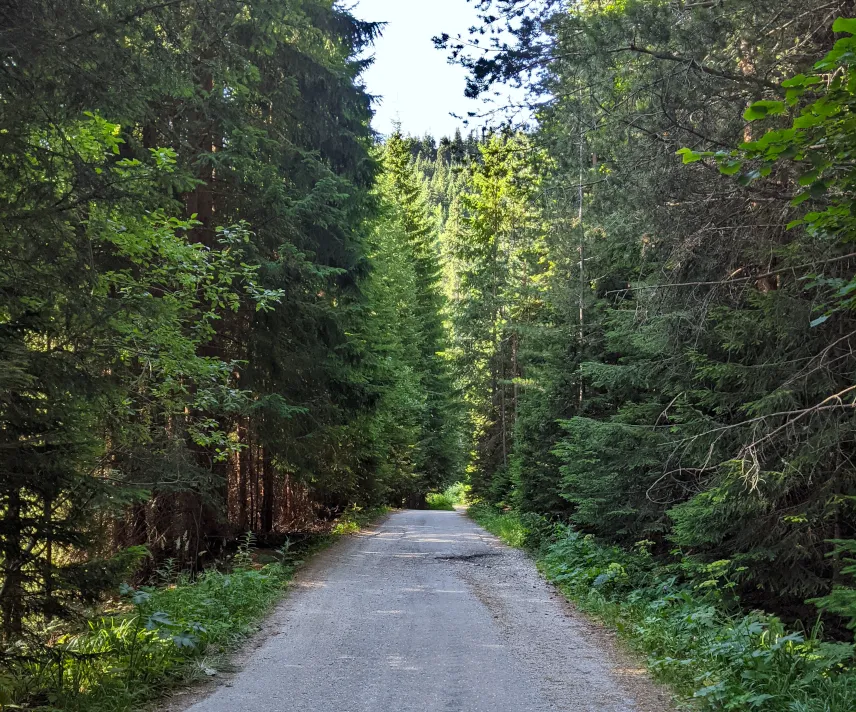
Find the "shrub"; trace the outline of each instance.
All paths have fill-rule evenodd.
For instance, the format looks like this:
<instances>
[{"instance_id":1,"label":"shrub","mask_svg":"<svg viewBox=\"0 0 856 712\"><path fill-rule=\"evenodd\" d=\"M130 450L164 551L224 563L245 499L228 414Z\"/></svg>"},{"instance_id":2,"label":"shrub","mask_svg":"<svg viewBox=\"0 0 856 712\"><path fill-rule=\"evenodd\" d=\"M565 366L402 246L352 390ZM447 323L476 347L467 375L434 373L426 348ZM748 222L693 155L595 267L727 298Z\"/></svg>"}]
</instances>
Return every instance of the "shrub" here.
<instances>
[{"instance_id":1,"label":"shrub","mask_svg":"<svg viewBox=\"0 0 856 712\"><path fill-rule=\"evenodd\" d=\"M445 493L428 493L426 496L426 501L427 505L430 510L439 510L454 511L454 502Z\"/></svg>"},{"instance_id":2,"label":"shrub","mask_svg":"<svg viewBox=\"0 0 856 712\"><path fill-rule=\"evenodd\" d=\"M254 630L254 624L278 598L292 573L292 568L281 562L258 569L243 567L228 573L209 570L193 581L187 574L178 575L166 588L123 588L124 601L116 611L90 619L83 630L57 635L50 645L19 645L8 655L5 673L7 699L0 698L0 706L16 704L43 705L70 711L131 710L177 680L217 672L211 666L202 663L207 655L218 655Z\"/></svg>"},{"instance_id":3,"label":"shrub","mask_svg":"<svg viewBox=\"0 0 856 712\"><path fill-rule=\"evenodd\" d=\"M317 536L295 551L288 539L271 564L259 566L253 553L254 540L250 533L242 541L232 561L231 571L209 570L194 578L186 573L176 573L168 560L156 574L157 586L137 588L122 586L122 599L110 610L89 619L81 630L44 631L42 638L18 642L12 649L0 652L0 710L17 707L74 712L124 712L137 709L175 683L215 674L218 658L256 629L256 625L281 595L302 557L332 541L333 536ZM351 533L386 510L379 509L364 510L356 507L347 511L334 526L333 534Z\"/></svg>"},{"instance_id":4,"label":"shrub","mask_svg":"<svg viewBox=\"0 0 856 712\"><path fill-rule=\"evenodd\" d=\"M454 505L468 505L471 492L471 487L469 484L462 482L458 482L449 486L443 493L446 498Z\"/></svg>"},{"instance_id":5,"label":"shrub","mask_svg":"<svg viewBox=\"0 0 856 712\"><path fill-rule=\"evenodd\" d=\"M476 522L511 546L523 548L526 544L527 536L529 532L520 516L517 512L511 511L504 513L492 506L484 503L480 503L470 507L467 511Z\"/></svg>"}]
</instances>

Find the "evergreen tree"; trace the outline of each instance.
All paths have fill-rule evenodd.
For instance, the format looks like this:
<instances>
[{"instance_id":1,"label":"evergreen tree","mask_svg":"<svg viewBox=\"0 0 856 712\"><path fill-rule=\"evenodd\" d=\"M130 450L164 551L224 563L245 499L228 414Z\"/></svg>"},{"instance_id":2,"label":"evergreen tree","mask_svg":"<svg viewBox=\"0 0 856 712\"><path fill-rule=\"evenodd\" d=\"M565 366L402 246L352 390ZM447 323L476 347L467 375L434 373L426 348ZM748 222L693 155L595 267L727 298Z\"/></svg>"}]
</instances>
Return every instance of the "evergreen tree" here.
<instances>
[{"instance_id":1,"label":"evergreen tree","mask_svg":"<svg viewBox=\"0 0 856 712\"><path fill-rule=\"evenodd\" d=\"M459 439L457 410L448 364L444 356L446 335L442 320L443 296L441 291L438 240L438 227L428 203L423 187L412 161L408 143L399 133L395 133L386 142L383 155L384 173L380 181L380 190L385 199L395 207L393 226L399 237L397 245L412 269L412 294L405 298L409 301L417 328L413 334L416 360L410 365L418 375L424 401L419 441L414 455L414 466L421 479L417 495L453 482L459 467Z\"/></svg>"},{"instance_id":2,"label":"evergreen tree","mask_svg":"<svg viewBox=\"0 0 856 712\"><path fill-rule=\"evenodd\" d=\"M364 65L356 57L376 31L327 0L257 1L237 11L230 0L189 3L38 2L4 5L0 44L9 65L0 82L4 99L0 116L0 255L0 360L4 366L0 419L4 445L0 478L0 577L4 637L14 637L59 615L70 616L141 556L139 547L115 558L111 554L131 544L147 544L156 556L174 555L181 565L198 566L208 535L221 540L239 528L269 531L287 516L294 490L308 491L304 506L343 506L371 492L375 472L365 469L371 447L358 427L374 406L350 328L358 322L366 267L362 241L375 167L370 157L369 99L356 80Z\"/></svg>"},{"instance_id":3,"label":"evergreen tree","mask_svg":"<svg viewBox=\"0 0 856 712\"><path fill-rule=\"evenodd\" d=\"M476 493L500 499L510 493L509 469L522 373L520 358L521 339L526 326L538 310L540 278L543 270L541 237L532 204L538 185L538 178L526 153L528 145L524 138L495 135L480 147L481 161L472 166L469 191L463 194L447 225L445 244L450 259L453 301L451 308L455 349L455 363L470 413L474 450L471 478Z\"/></svg>"},{"instance_id":4,"label":"evergreen tree","mask_svg":"<svg viewBox=\"0 0 856 712\"><path fill-rule=\"evenodd\" d=\"M484 28L506 21L513 41L497 38L492 52L470 52L464 43L439 38L472 73L468 92L475 97L498 81L524 81L539 98L537 139L555 165L544 179L542 215L550 224L544 301L527 347L533 386L525 388L517 414L511 475L501 457L485 458L474 483L482 494L496 498L510 486L518 488L521 508L563 518L609 542L628 545L648 539L661 556L679 547L686 574L713 561L730 561L745 596L790 608L827 591L838 573L833 541L854 537L856 522L848 505L853 489L851 409L837 400L850 385L849 310L828 307L833 283L846 294L854 265L836 238L850 229L819 216L834 194L849 196L852 188L820 176L839 160L818 154L850 131L839 124L835 138L813 136L812 149L787 143L801 127L820 126L820 109L791 126L787 115L805 93L820 92L812 67L834 43L827 12L850 12L850 2L831 10L808 2L652 3L483 2ZM454 284L487 323L497 310L492 291ZM827 73L846 72L834 63L849 56L840 36ZM483 377L466 392L471 401L491 389ZM770 134L751 121L769 115ZM484 420L489 431L500 414L496 410ZM479 264L490 264L498 255L480 255Z\"/></svg>"}]
</instances>

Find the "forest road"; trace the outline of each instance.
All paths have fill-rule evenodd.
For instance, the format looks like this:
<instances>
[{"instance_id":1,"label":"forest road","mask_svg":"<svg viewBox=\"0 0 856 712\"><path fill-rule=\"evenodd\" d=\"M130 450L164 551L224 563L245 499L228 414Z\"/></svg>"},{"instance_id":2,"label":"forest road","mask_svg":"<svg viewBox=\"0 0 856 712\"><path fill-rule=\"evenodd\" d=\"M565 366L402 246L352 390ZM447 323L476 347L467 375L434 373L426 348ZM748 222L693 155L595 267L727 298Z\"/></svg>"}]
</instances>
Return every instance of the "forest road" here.
<instances>
[{"instance_id":1,"label":"forest road","mask_svg":"<svg viewBox=\"0 0 856 712\"><path fill-rule=\"evenodd\" d=\"M239 673L221 680L215 691L189 708L193 712L636 712L665 712L671 708L668 694L649 681L640 667L617 649L609 635L580 616L540 577L533 563L521 552L507 547L459 512L403 511L394 513L376 528L341 542L315 559L302 573L291 592L266 623L266 636L256 649L245 654Z\"/></svg>"}]
</instances>

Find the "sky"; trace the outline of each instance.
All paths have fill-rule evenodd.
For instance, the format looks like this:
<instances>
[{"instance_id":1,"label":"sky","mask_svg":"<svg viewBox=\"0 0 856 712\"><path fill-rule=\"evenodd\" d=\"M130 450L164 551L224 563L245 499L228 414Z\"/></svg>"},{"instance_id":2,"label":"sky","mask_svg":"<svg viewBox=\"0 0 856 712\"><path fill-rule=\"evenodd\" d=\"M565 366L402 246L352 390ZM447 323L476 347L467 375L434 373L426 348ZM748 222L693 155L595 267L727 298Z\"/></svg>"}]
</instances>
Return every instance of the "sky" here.
<instances>
[{"instance_id":1,"label":"sky","mask_svg":"<svg viewBox=\"0 0 856 712\"><path fill-rule=\"evenodd\" d=\"M430 133L436 137L451 136L459 126L465 135L468 131L460 121L451 117L450 112L465 116L468 111L479 111L483 102L464 98L466 72L462 67L447 64L447 52L435 49L432 38L445 32L453 36L466 33L469 27L477 23L476 10L465 0L359 0L353 12L360 19L388 22L374 48L375 63L364 75L364 81L370 94L380 96L375 105L376 115L372 126L381 134L390 134L394 121L401 121L403 133L418 136Z\"/></svg>"}]
</instances>

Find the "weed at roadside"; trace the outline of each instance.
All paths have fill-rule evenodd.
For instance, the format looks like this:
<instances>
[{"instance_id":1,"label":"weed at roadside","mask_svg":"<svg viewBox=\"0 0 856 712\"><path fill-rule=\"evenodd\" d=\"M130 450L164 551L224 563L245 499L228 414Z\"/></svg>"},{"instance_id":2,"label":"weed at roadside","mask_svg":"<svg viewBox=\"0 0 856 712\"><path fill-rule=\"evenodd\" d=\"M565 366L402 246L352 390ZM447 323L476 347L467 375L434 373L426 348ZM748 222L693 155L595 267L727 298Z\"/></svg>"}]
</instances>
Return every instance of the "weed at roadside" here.
<instances>
[{"instance_id":1,"label":"weed at roadside","mask_svg":"<svg viewBox=\"0 0 856 712\"><path fill-rule=\"evenodd\" d=\"M428 493L426 496L426 502L429 510L454 511L454 502L443 493Z\"/></svg>"}]
</instances>

